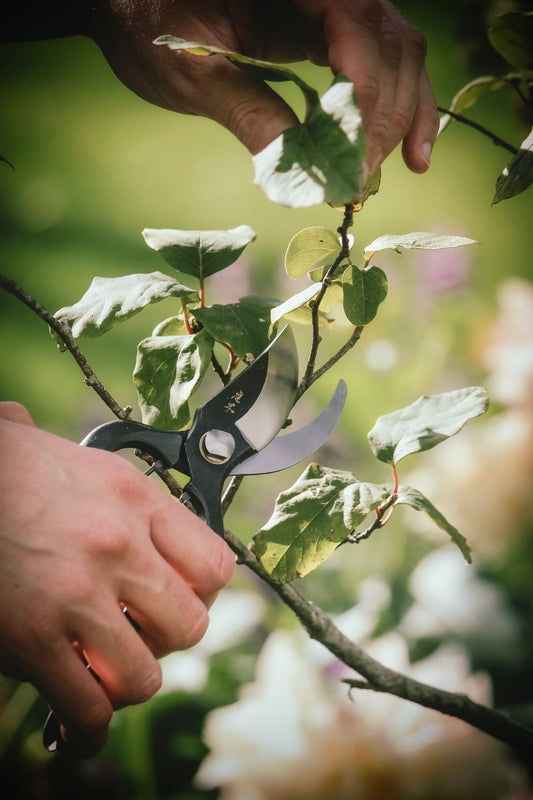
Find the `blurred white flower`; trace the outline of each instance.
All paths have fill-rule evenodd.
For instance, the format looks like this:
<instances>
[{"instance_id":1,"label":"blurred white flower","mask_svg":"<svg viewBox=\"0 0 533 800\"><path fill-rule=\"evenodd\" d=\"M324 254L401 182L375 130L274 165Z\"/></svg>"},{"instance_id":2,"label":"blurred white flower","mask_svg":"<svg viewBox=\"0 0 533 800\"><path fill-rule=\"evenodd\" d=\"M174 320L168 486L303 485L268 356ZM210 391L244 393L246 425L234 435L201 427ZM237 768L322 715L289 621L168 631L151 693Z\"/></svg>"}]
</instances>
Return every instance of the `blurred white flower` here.
<instances>
[{"instance_id":1,"label":"blurred white flower","mask_svg":"<svg viewBox=\"0 0 533 800\"><path fill-rule=\"evenodd\" d=\"M255 682L244 687L238 703L213 711L208 717L204 736L211 752L202 765L196 779L201 788L221 787L221 800L430 800L507 800L519 796L506 793L512 769L503 746L461 722L388 695L354 689L350 700L344 685L329 677L329 671L318 668L304 634L277 630L268 639L258 659ZM372 643L367 650L386 665L452 691L459 690L482 702L490 702L489 678L471 674L463 649L443 647L427 660L410 666L406 644L398 634L390 634Z\"/></svg>"},{"instance_id":2,"label":"blurred white flower","mask_svg":"<svg viewBox=\"0 0 533 800\"><path fill-rule=\"evenodd\" d=\"M202 691L208 678L210 656L236 644L244 638L248 632L264 620L265 604L259 593L229 589L223 589L210 611L210 625L202 640L194 647L186 651L173 653L160 660L163 676L162 692L180 689L192 692Z\"/></svg>"},{"instance_id":3,"label":"blurred white flower","mask_svg":"<svg viewBox=\"0 0 533 800\"><path fill-rule=\"evenodd\" d=\"M516 618L506 606L501 593L495 585L480 578L473 567L465 562L455 546L449 545L435 551L421 561L410 577L409 588L414 599L414 603L401 622L400 631L410 639L422 637L453 637L468 643L469 650L477 653L489 651L492 658L499 661L518 658L521 650L519 625Z\"/></svg>"}]
</instances>

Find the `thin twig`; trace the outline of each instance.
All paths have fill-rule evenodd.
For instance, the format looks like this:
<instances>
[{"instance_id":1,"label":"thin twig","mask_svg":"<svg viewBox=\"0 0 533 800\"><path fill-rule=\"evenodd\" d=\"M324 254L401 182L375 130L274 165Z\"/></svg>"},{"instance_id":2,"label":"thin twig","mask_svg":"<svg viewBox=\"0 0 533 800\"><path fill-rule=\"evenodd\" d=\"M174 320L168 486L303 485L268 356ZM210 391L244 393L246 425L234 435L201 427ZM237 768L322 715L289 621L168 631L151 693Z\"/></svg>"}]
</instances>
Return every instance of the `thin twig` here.
<instances>
[{"instance_id":1,"label":"thin twig","mask_svg":"<svg viewBox=\"0 0 533 800\"><path fill-rule=\"evenodd\" d=\"M63 321L59 320L20 287L15 281L0 274L0 286L7 292L13 295L22 302L47 324L57 335L71 354L85 376L85 383L95 391L111 411L120 419L127 419L131 413L131 406L121 407L105 388L98 378L77 344L68 325Z\"/></svg>"},{"instance_id":2,"label":"thin twig","mask_svg":"<svg viewBox=\"0 0 533 800\"><path fill-rule=\"evenodd\" d=\"M518 154L518 148L507 142L483 126L462 115L445 108L438 106L438 111L451 117L455 120L473 128L484 135L491 139L495 145L502 147L514 154Z\"/></svg>"},{"instance_id":3,"label":"thin twig","mask_svg":"<svg viewBox=\"0 0 533 800\"><path fill-rule=\"evenodd\" d=\"M342 225L337 229L341 239L341 249L337 257L323 278L321 287L317 294L310 303L312 322L312 336L310 350L305 371L296 394L296 401L300 398L316 379L326 371L322 366L319 371L315 371L316 360L321 339L320 332L320 305L342 261L349 259L349 252L348 229L353 225L354 204L347 204L345 208ZM349 347L345 352L354 345L361 333ZM338 359L334 357L333 363L329 362L331 367Z\"/></svg>"},{"instance_id":4,"label":"thin twig","mask_svg":"<svg viewBox=\"0 0 533 800\"><path fill-rule=\"evenodd\" d=\"M428 685L388 668L370 656L358 645L342 634L328 614L301 595L291 584L282 584L270 578L263 570L254 553L245 546L243 542L230 531L226 530L225 539L238 557L239 562L243 563L273 589L287 606L293 611L311 638L320 642L334 655L362 676L369 683L356 683L357 688L367 688L399 697L459 719L509 745L519 754L531 756L533 749L533 730L513 720L500 712L473 701L465 695L447 691Z\"/></svg>"}]
</instances>

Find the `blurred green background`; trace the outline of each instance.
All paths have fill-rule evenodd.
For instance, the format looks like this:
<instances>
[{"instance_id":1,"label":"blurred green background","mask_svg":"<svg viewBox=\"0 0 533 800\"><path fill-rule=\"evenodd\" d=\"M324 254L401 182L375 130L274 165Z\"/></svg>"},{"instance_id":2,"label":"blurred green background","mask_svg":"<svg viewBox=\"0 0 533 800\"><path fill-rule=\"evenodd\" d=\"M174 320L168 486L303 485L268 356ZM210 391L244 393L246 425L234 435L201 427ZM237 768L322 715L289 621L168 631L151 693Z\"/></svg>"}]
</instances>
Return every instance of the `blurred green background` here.
<instances>
[{"instance_id":1,"label":"blurred green background","mask_svg":"<svg viewBox=\"0 0 533 800\"><path fill-rule=\"evenodd\" d=\"M80 38L0 47L2 129L0 133L0 152L15 168L0 163L1 270L51 311L76 302L94 277L167 269L141 238L142 228L220 229L249 224L258 234L230 278L208 284L208 302L230 302L253 292L288 298L296 289L283 273L283 255L290 237L301 228L315 224L337 227L340 215L327 206L297 211L273 205L253 184L252 158L230 134L207 120L181 116L147 105L117 81L93 42ZM389 298L357 348L313 390L302 415L317 411L341 375L349 384L349 400L340 427L323 455L329 466L350 469L364 479L389 480L381 467L372 463L365 437L377 417L415 399L421 394L484 381L484 368L479 356L484 336L496 312L499 285L510 277L532 279L532 191L491 207L495 182L509 155L467 127L454 123L437 141L430 171L424 177L410 174L396 152L384 164L381 191L355 220L355 262L365 245L381 234L427 230L469 236L480 243L440 260L430 254L387 254L375 260L390 277ZM126 713L102 758L83 766L52 761L39 751L36 735L43 711L25 686L18 716L4 728L4 773L22 781L20 797L53 797L90 796L97 790L105 797L200 797L189 781L205 749L199 737L205 709L233 700L239 681L220 656L204 694L168 696ZM44 324L18 301L2 292L0 296L1 396L26 404L38 425L77 441L107 414L68 354L59 354ZM439 105L446 106L458 89L478 74L505 69L485 44L483 3L405 3L401 10L429 39L428 67ZM334 611L345 608L358 581L374 571L403 587L413 565L433 545L398 526L357 549L357 560L339 569L334 590L317 575L306 582L313 597ZM131 377L138 340L150 334L155 323L175 312L171 299L153 307L101 339L83 342L81 347L100 378L122 406L137 402ZM228 519L233 528L247 539L268 516L273 498L299 471L251 482ZM471 116L517 146L529 132L509 91L482 99ZM321 92L330 84L329 72L304 65L298 68ZM157 754L151 759L148 721L159 719ZM341 343L347 331L341 327L327 334L324 353ZM251 660L265 633L243 645ZM500 564L515 563L517 549L506 551ZM172 726L172 757L165 751L168 726ZM281 89L290 102L301 103L295 90ZM297 331L304 360L307 332ZM14 687L7 681L2 691L8 700ZM247 585L248 578L238 573L234 585ZM279 608L272 617L288 624ZM489 558L486 570L497 572ZM523 581L533 577L531 565Z\"/></svg>"}]
</instances>

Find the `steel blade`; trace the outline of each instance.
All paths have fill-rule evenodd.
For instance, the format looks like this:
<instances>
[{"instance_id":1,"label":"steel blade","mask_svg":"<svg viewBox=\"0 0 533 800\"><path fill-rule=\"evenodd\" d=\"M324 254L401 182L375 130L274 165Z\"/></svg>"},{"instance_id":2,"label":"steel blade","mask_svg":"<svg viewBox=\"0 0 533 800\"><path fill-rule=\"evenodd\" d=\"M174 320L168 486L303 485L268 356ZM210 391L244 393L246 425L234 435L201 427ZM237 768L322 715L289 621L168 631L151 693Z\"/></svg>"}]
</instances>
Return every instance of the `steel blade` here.
<instances>
[{"instance_id":1,"label":"steel blade","mask_svg":"<svg viewBox=\"0 0 533 800\"><path fill-rule=\"evenodd\" d=\"M334 394L325 409L311 422L296 431L276 437L259 452L251 456L240 463L231 471L230 475L247 475L277 472L292 466L309 457L322 446L334 429L339 419L346 400L347 390L345 382L340 380Z\"/></svg>"},{"instance_id":2,"label":"steel blade","mask_svg":"<svg viewBox=\"0 0 533 800\"><path fill-rule=\"evenodd\" d=\"M298 356L292 331L286 326L268 349L268 364L267 371L261 392L251 407L245 414L235 421L235 425L248 443L257 451L261 450L277 435L287 418L294 403L298 382Z\"/></svg>"}]
</instances>

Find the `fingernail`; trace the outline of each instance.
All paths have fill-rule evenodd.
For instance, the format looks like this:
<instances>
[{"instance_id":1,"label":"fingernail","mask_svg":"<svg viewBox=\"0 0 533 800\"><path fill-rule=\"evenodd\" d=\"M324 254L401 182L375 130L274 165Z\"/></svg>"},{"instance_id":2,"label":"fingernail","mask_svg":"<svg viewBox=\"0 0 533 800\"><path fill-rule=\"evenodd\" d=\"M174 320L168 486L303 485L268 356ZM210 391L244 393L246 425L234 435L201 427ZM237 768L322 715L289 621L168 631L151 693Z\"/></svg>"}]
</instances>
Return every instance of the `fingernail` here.
<instances>
[{"instance_id":1,"label":"fingernail","mask_svg":"<svg viewBox=\"0 0 533 800\"><path fill-rule=\"evenodd\" d=\"M433 146L431 142L427 140L422 146L420 151L422 158L425 163L428 168L430 163Z\"/></svg>"}]
</instances>

